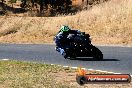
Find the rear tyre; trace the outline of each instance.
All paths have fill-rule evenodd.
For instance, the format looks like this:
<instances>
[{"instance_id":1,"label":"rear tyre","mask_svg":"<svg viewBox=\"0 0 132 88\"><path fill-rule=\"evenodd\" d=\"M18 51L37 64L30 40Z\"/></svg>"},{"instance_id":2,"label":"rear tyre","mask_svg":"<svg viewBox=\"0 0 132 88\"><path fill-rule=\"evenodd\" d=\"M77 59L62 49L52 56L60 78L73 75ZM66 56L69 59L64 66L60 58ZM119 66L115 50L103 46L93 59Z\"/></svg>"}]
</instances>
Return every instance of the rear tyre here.
<instances>
[{"instance_id":1,"label":"rear tyre","mask_svg":"<svg viewBox=\"0 0 132 88\"><path fill-rule=\"evenodd\" d=\"M95 57L94 58L99 61L103 60L103 54L102 53L95 55Z\"/></svg>"},{"instance_id":2,"label":"rear tyre","mask_svg":"<svg viewBox=\"0 0 132 88\"><path fill-rule=\"evenodd\" d=\"M97 48L95 47L93 47L92 52L93 50L92 54L93 52L93 59L96 60L100 61L103 60L103 55L101 51Z\"/></svg>"}]
</instances>

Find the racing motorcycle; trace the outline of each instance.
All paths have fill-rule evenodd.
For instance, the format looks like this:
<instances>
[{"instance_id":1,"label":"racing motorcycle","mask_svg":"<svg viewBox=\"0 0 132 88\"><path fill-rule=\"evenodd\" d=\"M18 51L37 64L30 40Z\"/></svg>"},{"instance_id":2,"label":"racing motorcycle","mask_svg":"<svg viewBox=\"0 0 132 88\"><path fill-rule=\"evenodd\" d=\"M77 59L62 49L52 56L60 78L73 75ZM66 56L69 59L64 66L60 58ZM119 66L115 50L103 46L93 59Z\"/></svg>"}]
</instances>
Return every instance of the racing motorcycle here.
<instances>
[{"instance_id":1,"label":"racing motorcycle","mask_svg":"<svg viewBox=\"0 0 132 88\"><path fill-rule=\"evenodd\" d=\"M69 34L67 38L67 41L66 41L64 49L65 53L63 54L61 55L63 55L65 59L76 59L78 57L92 57L94 61L95 60L103 60L103 55L102 53L98 48L91 44L90 34L89 36L89 34L85 34L85 32L83 32L81 33L76 35L74 34Z\"/></svg>"}]
</instances>

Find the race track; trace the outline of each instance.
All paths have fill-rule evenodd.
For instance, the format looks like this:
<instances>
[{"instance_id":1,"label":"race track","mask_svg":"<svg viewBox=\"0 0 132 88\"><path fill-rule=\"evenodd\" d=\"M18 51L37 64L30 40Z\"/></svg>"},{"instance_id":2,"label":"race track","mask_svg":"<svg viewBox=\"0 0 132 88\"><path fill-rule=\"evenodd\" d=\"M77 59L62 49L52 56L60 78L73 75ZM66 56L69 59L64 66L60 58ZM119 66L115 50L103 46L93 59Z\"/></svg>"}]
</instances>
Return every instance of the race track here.
<instances>
[{"instance_id":1,"label":"race track","mask_svg":"<svg viewBox=\"0 0 132 88\"><path fill-rule=\"evenodd\" d=\"M19 60L26 61L39 62L44 63L57 64L62 65L75 66L79 66L84 67L88 69L102 70L115 72L118 73L123 73L132 74L132 47L123 47L105 46L96 46L103 52L104 56L104 60L102 61L91 61L87 59L82 59L74 60L64 59L59 53L55 51L54 47L55 47L54 45L42 44L1 44L0 47L0 59L8 59Z\"/></svg>"}]
</instances>

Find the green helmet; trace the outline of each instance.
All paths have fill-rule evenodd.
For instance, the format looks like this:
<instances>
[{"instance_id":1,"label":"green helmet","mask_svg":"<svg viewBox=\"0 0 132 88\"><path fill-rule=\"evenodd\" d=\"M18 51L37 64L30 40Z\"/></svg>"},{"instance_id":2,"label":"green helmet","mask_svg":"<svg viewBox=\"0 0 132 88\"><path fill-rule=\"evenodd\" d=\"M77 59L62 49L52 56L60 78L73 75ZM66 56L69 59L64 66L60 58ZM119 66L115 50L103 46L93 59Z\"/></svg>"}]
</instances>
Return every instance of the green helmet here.
<instances>
[{"instance_id":1,"label":"green helmet","mask_svg":"<svg viewBox=\"0 0 132 88\"><path fill-rule=\"evenodd\" d=\"M70 30L71 29L67 26L63 25L60 29L61 32L66 32Z\"/></svg>"}]
</instances>

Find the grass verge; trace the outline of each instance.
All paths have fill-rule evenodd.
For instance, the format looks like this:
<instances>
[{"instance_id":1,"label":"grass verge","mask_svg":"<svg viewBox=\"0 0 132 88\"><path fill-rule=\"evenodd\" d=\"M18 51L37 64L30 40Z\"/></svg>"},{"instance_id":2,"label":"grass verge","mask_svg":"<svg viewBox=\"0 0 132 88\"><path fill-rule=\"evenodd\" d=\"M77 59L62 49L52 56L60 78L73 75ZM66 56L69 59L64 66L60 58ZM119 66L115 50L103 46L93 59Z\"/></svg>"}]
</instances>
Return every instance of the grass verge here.
<instances>
[{"instance_id":1,"label":"grass verge","mask_svg":"<svg viewBox=\"0 0 132 88\"><path fill-rule=\"evenodd\" d=\"M50 73L55 73L57 74L58 72L62 72L64 71L62 67L60 66L44 64L36 63L25 62L17 61L0 61L0 88L63 88L61 87L65 88L70 87L64 83L63 84L58 82L55 80L55 76Z\"/></svg>"},{"instance_id":2,"label":"grass verge","mask_svg":"<svg viewBox=\"0 0 132 88\"><path fill-rule=\"evenodd\" d=\"M77 70L69 68L65 68L61 66L38 63L25 62L19 61L10 60L6 61L0 61L0 88L84 88L84 87L88 88L92 87L95 88L99 87L100 88L112 88L110 87L114 88L118 87L118 88L122 87L122 86L126 88L127 87L132 87L132 84L106 84L89 84L82 86L78 85L75 78L76 76ZM108 73L104 73L93 71L87 71L88 74L106 74Z\"/></svg>"}]
</instances>

